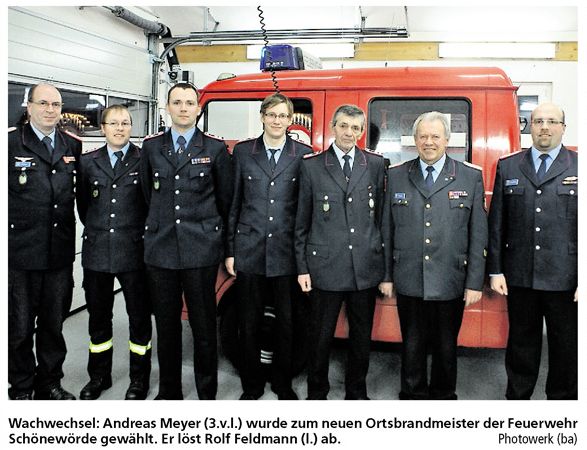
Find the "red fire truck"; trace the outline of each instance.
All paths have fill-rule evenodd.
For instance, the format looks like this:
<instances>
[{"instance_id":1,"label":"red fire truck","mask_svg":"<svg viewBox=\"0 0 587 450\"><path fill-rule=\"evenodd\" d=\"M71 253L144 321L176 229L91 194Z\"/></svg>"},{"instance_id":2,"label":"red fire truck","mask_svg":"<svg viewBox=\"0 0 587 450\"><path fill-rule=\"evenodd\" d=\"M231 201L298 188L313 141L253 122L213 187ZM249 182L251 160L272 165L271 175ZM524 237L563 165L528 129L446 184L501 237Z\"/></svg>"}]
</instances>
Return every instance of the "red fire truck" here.
<instances>
[{"instance_id":1,"label":"red fire truck","mask_svg":"<svg viewBox=\"0 0 587 450\"><path fill-rule=\"evenodd\" d=\"M486 204L490 204L497 161L501 155L520 149L520 130L515 86L504 72L497 68L468 67L448 68L444 67L426 68L385 68L279 71L274 74L279 91L292 99L295 109L294 122L289 132L318 151L328 148L333 136L328 124L339 104L356 104L366 112L368 128L358 144L381 153L392 164L415 158L417 153L411 131L414 121L421 113L434 110L444 113L450 118L451 136L447 153L455 159L469 161L482 167L486 193ZM238 76L224 74L201 90L202 113L198 124L203 130L225 139L230 148L239 140L258 136L262 131L259 116L261 100L275 91L275 84L269 72ZM492 293L486 286L482 300L466 309L459 337L459 346L501 348L506 344L508 325L505 299ZM372 337L373 341L400 342L401 336L395 298L381 298L377 300ZM236 334L233 280L220 270L217 286L218 310L221 320L221 338L225 347ZM336 337L346 337L348 330L344 313L339 318Z\"/></svg>"}]
</instances>

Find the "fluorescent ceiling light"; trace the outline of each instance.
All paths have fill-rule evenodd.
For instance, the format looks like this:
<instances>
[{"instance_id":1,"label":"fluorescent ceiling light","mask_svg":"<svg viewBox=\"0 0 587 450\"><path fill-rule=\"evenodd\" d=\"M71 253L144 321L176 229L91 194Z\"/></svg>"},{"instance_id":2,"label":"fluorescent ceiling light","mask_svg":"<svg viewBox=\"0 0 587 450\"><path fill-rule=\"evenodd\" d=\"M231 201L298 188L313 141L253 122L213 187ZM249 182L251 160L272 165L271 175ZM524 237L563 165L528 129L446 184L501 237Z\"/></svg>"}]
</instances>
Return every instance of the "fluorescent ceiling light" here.
<instances>
[{"instance_id":1,"label":"fluorescent ceiling light","mask_svg":"<svg viewBox=\"0 0 587 450\"><path fill-rule=\"evenodd\" d=\"M333 44L290 44L295 47L299 47L303 50L319 58L350 58L354 57L354 44L350 43L337 43ZM261 50L264 45L247 45L247 59L254 60L259 60L261 55Z\"/></svg>"},{"instance_id":2,"label":"fluorescent ceiling light","mask_svg":"<svg viewBox=\"0 0 587 450\"><path fill-rule=\"evenodd\" d=\"M555 43L439 43L439 57L444 58L505 58L528 59L551 59L555 57Z\"/></svg>"}]
</instances>

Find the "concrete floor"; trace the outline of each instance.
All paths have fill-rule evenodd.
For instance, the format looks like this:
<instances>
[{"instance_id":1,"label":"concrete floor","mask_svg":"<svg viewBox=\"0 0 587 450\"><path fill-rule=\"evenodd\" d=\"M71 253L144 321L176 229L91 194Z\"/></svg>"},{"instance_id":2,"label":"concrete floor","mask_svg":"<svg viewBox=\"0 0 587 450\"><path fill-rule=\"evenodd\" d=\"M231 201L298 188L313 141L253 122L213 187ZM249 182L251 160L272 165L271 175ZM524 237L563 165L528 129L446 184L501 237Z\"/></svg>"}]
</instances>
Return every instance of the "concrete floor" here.
<instances>
[{"instance_id":1,"label":"concrete floor","mask_svg":"<svg viewBox=\"0 0 587 450\"><path fill-rule=\"evenodd\" d=\"M459 348L457 393L460 400L504 399L506 384L506 375L504 365L505 350ZM69 351L64 366L65 377L62 382L63 386L77 396L82 388L88 380L86 369L89 337L87 331L88 313L84 310L68 318L64 325L64 332ZM401 359L400 346L396 344L375 344L371 352L369 373L367 381L368 393L371 399L396 400L400 384L399 378ZM102 394L101 399L108 400L123 399L128 385L128 336L127 319L122 294L118 294L115 301L114 322L114 343L113 386ZM240 379L236 370L220 351L218 400L235 400L239 398L241 391ZM329 399L344 399L344 364L346 357L346 348L344 340L335 344L331 354L330 375L331 388ZM193 355L191 349L191 334L188 323L184 321L183 390L185 400L197 400L195 387L193 372ZM151 376L151 389L147 399L153 399L157 393L158 384L157 343L155 328L153 326L153 368ZM543 348L542 365L540 374L533 399L545 399L544 388L545 384L547 356L545 343ZM306 397L306 376L303 372L295 378L293 387L301 399ZM277 396L272 392L268 383L262 400L274 400Z\"/></svg>"}]
</instances>

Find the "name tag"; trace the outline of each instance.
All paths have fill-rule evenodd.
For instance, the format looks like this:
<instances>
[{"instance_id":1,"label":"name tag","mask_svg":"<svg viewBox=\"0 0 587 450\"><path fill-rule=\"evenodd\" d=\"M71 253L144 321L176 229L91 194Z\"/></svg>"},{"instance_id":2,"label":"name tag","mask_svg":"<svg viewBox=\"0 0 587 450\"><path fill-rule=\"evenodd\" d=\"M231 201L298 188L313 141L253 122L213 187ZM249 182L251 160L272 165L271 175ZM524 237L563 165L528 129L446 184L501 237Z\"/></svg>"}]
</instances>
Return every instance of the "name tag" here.
<instances>
[{"instance_id":1,"label":"name tag","mask_svg":"<svg viewBox=\"0 0 587 450\"><path fill-rule=\"evenodd\" d=\"M394 198L397 199L404 199L406 198L406 194L403 192L397 192L394 194Z\"/></svg>"},{"instance_id":2,"label":"name tag","mask_svg":"<svg viewBox=\"0 0 587 450\"><path fill-rule=\"evenodd\" d=\"M22 168L26 168L31 167L32 163L29 161L19 161L15 162L15 167Z\"/></svg>"},{"instance_id":3,"label":"name tag","mask_svg":"<svg viewBox=\"0 0 587 450\"><path fill-rule=\"evenodd\" d=\"M77 159L73 156L63 156L63 159L66 164L77 161L75 160Z\"/></svg>"},{"instance_id":4,"label":"name tag","mask_svg":"<svg viewBox=\"0 0 587 450\"><path fill-rule=\"evenodd\" d=\"M204 157L200 158L192 158L191 160L191 164L195 165L198 164L210 164L211 162L211 158L209 157Z\"/></svg>"},{"instance_id":5,"label":"name tag","mask_svg":"<svg viewBox=\"0 0 587 450\"><path fill-rule=\"evenodd\" d=\"M570 176L563 179L562 182L563 185L573 185L578 184L578 177L576 176Z\"/></svg>"},{"instance_id":6,"label":"name tag","mask_svg":"<svg viewBox=\"0 0 587 450\"><path fill-rule=\"evenodd\" d=\"M513 186L517 186L519 183L519 179L506 179L505 181L505 185L506 187Z\"/></svg>"}]
</instances>

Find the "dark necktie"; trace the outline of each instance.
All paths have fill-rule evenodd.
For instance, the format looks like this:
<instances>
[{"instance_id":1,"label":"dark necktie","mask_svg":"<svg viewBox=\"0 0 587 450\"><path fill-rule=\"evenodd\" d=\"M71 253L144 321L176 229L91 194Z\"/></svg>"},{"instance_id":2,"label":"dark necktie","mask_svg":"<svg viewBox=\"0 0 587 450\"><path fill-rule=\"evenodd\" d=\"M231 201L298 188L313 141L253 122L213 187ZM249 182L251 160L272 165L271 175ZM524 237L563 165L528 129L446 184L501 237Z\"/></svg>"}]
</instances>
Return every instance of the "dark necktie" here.
<instances>
[{"instance_id":1,"label":"dark necktie","mask_svg":"<svg viewBox=\"0 0 587 450\"><path fill-rule=\"evenodd\" d=\"M46 148L49 154L49 156L51 156L53 152L52 140L49 136L45 136L44 138L43 136L42 142Z\"/></svg>"},{"instance_id":2,"label":"dark necktie","mask_svg":"<svg viewBox=\"0 0 587 450\"><path fill-rule=\"evenodd\" d=\"M180 135L177 139L178 149L177 147L176 153L176 157L178 162L185 151L186 139L182 136Z\"/></svg>"},{"instance_id":3,"label":"dark necktie","mask_svg":"<svg viewBox=\"0 0 587 450\"><path fill-rule=\"evenodd\" d=\"M538 157L542 160L537 172L537 178L540 183L543 179L545 175L546 171L546 162L549 156L548 154L542 154Z\"/></svg>"},{"instance_id":4,"label":"dark necktie","mask_svg":"<svg viewBox=\"0 0 587 450\"><path fill-rule=\"evenodd\" d=\"M351 158L348 154L343 156L344 162L343 169L343 173L345 177L347 182L350 180L351 174L351 169L350 162L349 162Z\"/></svg>"},{"instance_id":5,"label":"dark necktie","mask_svg":"<svg viewBox=\"0 0 587 450\"><path fill-rule=\"evenodd\" d=\"M120 149L119 151L116 151L113 153L116 158L116 161L113 168L115 174L117 174L120 170L122 165L123 153Z\"/></svg>"},{"instance_id":6,"label":"dark necktie","mask_svg":"<svg viewBox=\"0 0 587 450\"><path fill-rule=\"evenodd\" d=\"M278 149L271 149L271 148L267 150L271 153L269 160L270 167L272 172L275 170L277 164L275 158L275 153L280 150Z\"/></svg>"},{"instance_id":7,"label":"dark necktie","mask_svg":"<svg viewBox=\"0 0 587 450\"><path fill-rule=\"evenodd\" d=\"M432 166L427 166L426 169L428 173L425 179L425 184L429 191L433 186L434 184L434 179L432 173L433 175L434 167Z\"/></svg>"}]
</instances>

